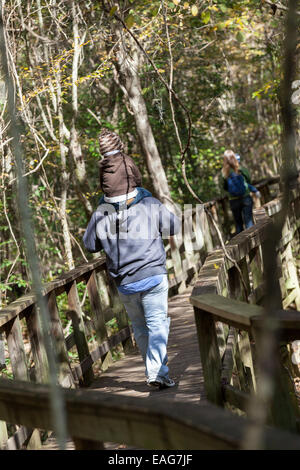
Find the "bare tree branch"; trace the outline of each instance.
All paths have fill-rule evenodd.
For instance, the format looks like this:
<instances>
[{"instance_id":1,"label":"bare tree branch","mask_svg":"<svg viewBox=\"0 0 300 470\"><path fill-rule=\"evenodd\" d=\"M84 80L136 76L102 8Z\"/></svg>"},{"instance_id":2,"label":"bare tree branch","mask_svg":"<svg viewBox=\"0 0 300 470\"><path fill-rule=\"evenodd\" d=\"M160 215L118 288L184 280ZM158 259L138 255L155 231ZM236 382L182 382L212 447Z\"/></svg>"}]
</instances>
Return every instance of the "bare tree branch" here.
<instances>
[{"instance_id":1,"label":"bare tree branch","mask_svg":"<svg viewBox=\"0 0 300 470\"><path fill-rule=\"evenodd\" d=\"M42 334L49 364L50 380L50 397L53 416L53 421L59 445L61 449L65 448L67 432L66 428L65 409L62 395L60 389L57 385L58 376L57 361L55 351L49 333L50 329L49 318L49 314L43 293L39 266L39 262L36 250L34 235L31 222L31 218L28 205L26 178L23 178L23 172L22 151L20 143L20 134L16 118L15 100L13 82L8 68L7 49L3 23L3 1L0 1L0 42L1 64L7 87L8 105L8 112L10 120L10 132L12 139L13 147L13 151L16 163L18 179L18 200L21 220L26 242L27 258L30 267L35 295L38 308Z\"/></svg>"}]
</instances>

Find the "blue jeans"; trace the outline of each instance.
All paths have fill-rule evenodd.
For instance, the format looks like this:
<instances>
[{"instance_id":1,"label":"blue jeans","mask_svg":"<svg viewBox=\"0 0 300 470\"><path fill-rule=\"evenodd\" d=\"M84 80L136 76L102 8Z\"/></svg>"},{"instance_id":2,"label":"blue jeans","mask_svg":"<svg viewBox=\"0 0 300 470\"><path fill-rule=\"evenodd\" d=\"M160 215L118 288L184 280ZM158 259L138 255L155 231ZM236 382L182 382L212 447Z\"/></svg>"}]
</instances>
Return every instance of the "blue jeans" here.
<instances>
[{"instance_id":1,"label":"blue jeans","mask_svg":"<svg viewBox=\"0 0 300 470\"><path fill-rule=\"evenodd\" d=\"M229 201L232 212L234 217L236 229L237 234L244 230L243 225L245 225L245 229L249 228L249 227L253 226L253 218L252 213L253 203L252 199L250 195L236 199L233 199Z\"/></svg>"},{"instance_id":2,"label":"blue jeans","mask_svg":"<svg viewBox=\"0 0 300 470\"><path fill-rule=\"evenodd\" d=\"M168 277L164 274L162 282L146 291L125 295L119 292L120 298L125 307L132 324L133 331L135 339L144 361L145 365L145 371L148 382L155 380L159 377L168 378L168 374L169 370L167 364L168 359L167 354L167 346L169 331L170 319L167 315L168 311Z\"/></svg>"}]
</instances>

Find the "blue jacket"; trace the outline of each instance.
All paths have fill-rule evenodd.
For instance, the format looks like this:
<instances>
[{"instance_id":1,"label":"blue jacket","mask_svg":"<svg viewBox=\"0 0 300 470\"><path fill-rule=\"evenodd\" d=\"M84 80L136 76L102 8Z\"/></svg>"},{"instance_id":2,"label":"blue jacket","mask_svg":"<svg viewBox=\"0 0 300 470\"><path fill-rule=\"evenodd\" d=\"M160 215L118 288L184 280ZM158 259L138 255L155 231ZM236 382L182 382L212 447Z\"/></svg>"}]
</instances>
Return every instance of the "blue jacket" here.
<instances>
[{"instance_id":1,"label":"blue jacket","mask_svg":"<svg viewBox=\"0 0 300 470\"><path fill-rule=\"evenodd\" d=\"M138 193L133 202L127 206L126 203L108 204L101 198L98 208L93 214L84 235L83 240L86 249L91 252L97 252L103 249L106 254L108 272L115 280L117 285L127 284L158 274L166 274L166 256L162 238L178 233L181 227L181 221L149 192L143 188L137 188Z\"/></svg>"}]
</instances>

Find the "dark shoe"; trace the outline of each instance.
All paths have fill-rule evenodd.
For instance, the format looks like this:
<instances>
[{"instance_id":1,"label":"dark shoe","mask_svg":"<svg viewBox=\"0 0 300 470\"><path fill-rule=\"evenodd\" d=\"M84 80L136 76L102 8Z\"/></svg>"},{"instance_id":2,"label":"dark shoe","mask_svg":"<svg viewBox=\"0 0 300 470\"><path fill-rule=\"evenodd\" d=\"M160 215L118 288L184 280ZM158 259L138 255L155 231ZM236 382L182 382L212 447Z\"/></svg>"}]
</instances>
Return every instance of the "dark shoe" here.
<instances>
[{"instance_id":1,"label":"dark shoe","mask_svg":"<svg viewBox=\"0 0 300 470\"><path fill-rule=\"evenodd\" d=\"M169 378L162 378L162 381L160 385L160 389L165 388L171 388L175 386L176 385L174 380L173 380Z\"/></svg>"},{"instance_id":2,"label":"dark shoe","mask_svg":"<svg viewBox=\"0 0 300 470\"><path fill-rule=\"evenodd\" d=\"M158 388L161 386L161 382L157 380L152 381L148 382L147 383L147 384L149 387Z\"/></svg>"},{"instance_id":3,"label":"dark shoe","mask_svg":"<svg viewBox=\"0 0 300 470\"><path fill-rule=\"evenodd\" d=\"M157 379L147 382L147 384L151 387L155 387L161 389L174 387L176 385L174 381L172 379L168 378L160 377L155 378Z\"/></svg>"}]
</instances>

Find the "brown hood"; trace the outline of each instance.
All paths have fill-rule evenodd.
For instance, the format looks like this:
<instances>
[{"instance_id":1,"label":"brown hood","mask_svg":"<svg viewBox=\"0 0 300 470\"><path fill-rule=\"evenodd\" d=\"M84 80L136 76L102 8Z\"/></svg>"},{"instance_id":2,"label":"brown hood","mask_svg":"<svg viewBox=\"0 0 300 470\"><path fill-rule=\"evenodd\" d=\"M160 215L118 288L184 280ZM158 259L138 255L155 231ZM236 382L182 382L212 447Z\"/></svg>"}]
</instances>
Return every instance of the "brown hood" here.
<instances>
[{"instance_id":1,"label":"brown hood","mask_svg":"<svg viewBox=\"0 0 300 470\"><path fill-rule=\"evenodd\" d=\"M132 192L134 188L141 185L141 175L138 169L132 159L123 153L120 153L106 157L99 162L100 183L102 190L107 197L113 197Z\"/></svg>"},{"instance_id":2,"label":"brown hood","mask_svg":"<svg viewBox=\"0 0 300 470\"><path fill-rule=\"evenodd\" d=\"M104 159L100 161L99 166L101 170L110 173L114 173L119 170L121 165L125 166L124 165L123 157L121 153L115 155L106 157Z\"/></svg>"}]
</instances>

